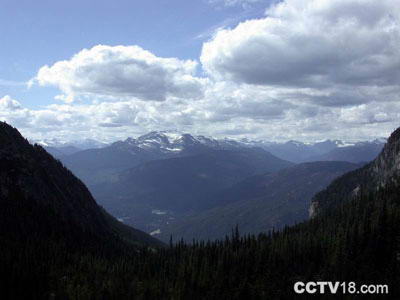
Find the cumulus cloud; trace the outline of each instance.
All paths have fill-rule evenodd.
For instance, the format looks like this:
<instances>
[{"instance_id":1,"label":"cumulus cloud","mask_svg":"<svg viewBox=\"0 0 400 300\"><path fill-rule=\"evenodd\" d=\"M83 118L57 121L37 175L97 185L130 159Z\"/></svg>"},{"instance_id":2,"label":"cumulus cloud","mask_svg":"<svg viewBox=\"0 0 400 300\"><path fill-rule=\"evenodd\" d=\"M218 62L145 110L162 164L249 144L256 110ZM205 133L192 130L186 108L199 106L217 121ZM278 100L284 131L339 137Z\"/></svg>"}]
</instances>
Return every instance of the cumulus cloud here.
<instances>
[{"instance_id":1,"label":"cumulus cloud","mask_svg":"<svg viewBox=\"0 0 400 300\"><path fill-rule=\"evenodd\" d=\"M201 62L209 75L219 80L230 80L257 85L322 88L334 85L367 86L375 85L380 86L397 85L400 80L400 8L396 0L373 1L369 0L286 0L271 7L267 10L265 18L246 21L231 29L220 29L211 40L204 44L201 56Z\"/></svg>"},{"instance_id":2,"label":"cumulus cloud","mask_svg":"<svg viewBox=\"0 0 400 300\"><path fill-rule=\"evenodd\" d=\"M92 138L107 141L113 141L155 130L175 129L184 132L221 137L229 136L239 138L245 137L257 139L280 140L296 139L307 140L323 139L328 137L346 139L365 139L389 134L400 115L400 102L381 103L375 102L347 107L323 107L311 103L298 105L289 101L278 100L280 91L266 89L247 92L246 87L220 83L209 90L203 99L196 101L181 101L177 99L162 102L131 100L82 104L52 104L37 110L27 109L10 97L1 98L0 120L4 120L20 129L27 137L36 139L54 137L64 139Z\"/></svg>"},{"instance_id":3,"label":"cumulus cloud","mask_svg":"<svg viewBox=\"0 0 400 300\"><path fill-rule=\"evenodd\" d=\"M0 98L0 107L2 111L13 111L21 109L21 105L18 101L13 99L8 95L7 95L2 98Z\"/></svg>"},{"instance_id":4,"label":"cumulus cloud","mask_svg":"<svg viewBox=\"0 0 400 300\"><path fill-rule=\"evenodd\" d=\"M0 99L0 121L6 121L22 128L26 127L30 127L30 123L31 113L28 109L22 107L19 101L12 98L8 94Z\"/></svg>"},{"instance_id":5,"label":"cumulus cloud","mask_svg":"<svg viewBox=\"0 0 400 300\"><path fill-rule=\"evenodd\" d=\"M57 98L71 103L78 96L100 97L124 99L135 98L141 100L163 101L170 97L175 97L189 99L197 99L202 97L204 80L195 76L197 62L190 60L180 60L176 58L161 58L137 46L111 46L99 45L89 49L85 49L76 54L69 60L59 61L50 66L43 66L38 72L31 84L36 83L42 86L56 86L64 93Z\"/></svg>"},{"instance_id":6,"label":"cumulus cloud","mask_svg":"<svg viewBox=\"0 0 400 300\"><path fill-rule=\"evenodd\" d=\"M200 60L208 79L196 76L196 61L173 58L161 58L136 46L97 46L79 52L69 60L42 67L33 81L39 85L57 86L64 93L58 97L68 103L51 105L35 110L26 109L17 101L8 96L0 98L0 119L8 120L31 136L57 136L74 138L87 137L109 141L138 135L153 130L175 129L196 134L281 140L296 139L310 141L328 138L359 139L387 136L398 124L400 113L400 10L395 0L372 1L368 0L284 0L268 9L264 18L243 22L231 29L220 29L203 47ZM78 98L87 100L73 102Z\"/></svg>"}]
</instances>

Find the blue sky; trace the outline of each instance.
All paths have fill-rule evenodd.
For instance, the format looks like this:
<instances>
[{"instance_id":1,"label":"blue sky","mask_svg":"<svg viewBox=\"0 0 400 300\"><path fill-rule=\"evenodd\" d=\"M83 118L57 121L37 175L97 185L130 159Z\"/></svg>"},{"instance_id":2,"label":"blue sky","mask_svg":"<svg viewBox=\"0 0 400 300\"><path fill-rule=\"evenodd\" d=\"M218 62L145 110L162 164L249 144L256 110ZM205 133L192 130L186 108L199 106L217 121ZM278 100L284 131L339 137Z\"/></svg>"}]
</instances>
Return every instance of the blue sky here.
<instances>
[{"instance_id":1,"label":"blue sky","mask_svg":"<svg viewBox=\"0 0 400 300\"><path fill-rule=\"evenodd\" d=\"M226 6L221 3L211 4L205 0L194 1L174 0L161 0L139 1L122 0L114 1L104 0L64 1L40 0L36 1L24 0L2 0L0 6L0 35L3 41L0 51L0 80L9 81L9 84L0 84L0 94L11 94L29 108L34 108L54 102L53 97L57 94L57 90L52 88L35 88L28 90L17 84L28 81L35 76L40 67L61 60L67 59L84 48L89 48L98 44L113 45L138 45L160 57L178 57L182 59L198 59L203 41L208 38L214 29L221 26L233 26L242 20L251 17L263 16L268 1L261 1L245 9L240 5Z\"/></svg>"},{"instance_id":2,"label":"blue sky","mask_svg":"<svg viewBox=\"0 0 400 300\"><path fill-rule=\"evenodd\" d=\"M30 138L51 138L74 139L86 137L108 141L139 135L152 130L175 130L220 137L312 141L330 138L362 140L386 136L399 125L400 113L400 7L397 0L238 0L205 0L191 1L175 0L131 1L50 1L2 0L0 4L0 118L14 125Z\"/></svg>"}]
</instances>

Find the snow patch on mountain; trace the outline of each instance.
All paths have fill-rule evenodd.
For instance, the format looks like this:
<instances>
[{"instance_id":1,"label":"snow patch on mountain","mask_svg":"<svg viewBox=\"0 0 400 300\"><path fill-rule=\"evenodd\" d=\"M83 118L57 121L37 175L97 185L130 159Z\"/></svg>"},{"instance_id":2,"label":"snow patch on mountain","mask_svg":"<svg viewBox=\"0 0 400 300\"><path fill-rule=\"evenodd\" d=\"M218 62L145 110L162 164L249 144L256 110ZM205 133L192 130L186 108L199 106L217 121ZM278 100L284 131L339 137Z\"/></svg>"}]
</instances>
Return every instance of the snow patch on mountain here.
<instances>
[{"instance_id":1,"label":"snow patch on mountain","mask_svg":"<svg viewBox=\"0 0 400 300\"><path fill-rule=\"evenodd\" d=\"M151 232L150 233L151 237L152 236L161 234L161 230L159 229L156 230Z\"/></svg>"}]
</instances>

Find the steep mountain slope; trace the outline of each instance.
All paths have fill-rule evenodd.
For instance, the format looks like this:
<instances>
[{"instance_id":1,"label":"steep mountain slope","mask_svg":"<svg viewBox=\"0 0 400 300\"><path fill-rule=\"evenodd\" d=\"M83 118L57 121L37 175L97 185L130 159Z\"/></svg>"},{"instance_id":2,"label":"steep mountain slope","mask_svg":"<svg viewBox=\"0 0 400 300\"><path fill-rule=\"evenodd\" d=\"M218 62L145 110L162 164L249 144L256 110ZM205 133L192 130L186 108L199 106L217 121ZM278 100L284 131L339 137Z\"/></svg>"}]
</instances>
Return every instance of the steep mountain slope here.
<instances>
[{"instance_id":1,"label":"steep mountain slope","mask_svg":"<svg viewBox=\"0 0 400 300\"><path fill-rule=\"evenodd\" d=\"M257 234L261 232L265 232L273 228L277 229L305 220L308 216L308 209L313 195L324 188L335 178L358 167L358 165L345 162L314 162L296 165L272 174L258 175L248 178L218 193L214 198L217 207L174 222L161 228L161 234L156 236L167 241L171 235L178 240L182 238L188 241L195 239L212 239L223 238L231 232L232 228L238 225L241 232L246 234L251 233Z\"/></svg>"},{"instance_id":2,"label":"steep mountain slope","mask_svg":"<svg viewBox=\"0 0 400 300\"><path fill-rule=\"evenodd\" d=\"M247 177L257 174L268 172L273 172L291 165L291 163L278 159L262 149L251 148L242 150L231 150L209 151L202 154L147 162L136 167L122 172L113 183L97 185L91 188L97 200L109 211L115 216L127 219L128 224L132 224L148 232L156 230L159 223L158 219L162 218L163 222L170 218L169 214L177 215L200 210L216 205L213 196L217 192L234 184ZM157 210L164 211L164 213L153 213Z\"/></svg>"},{"instance_id":3,"label":"steep mountain slope","mask_svg":"<svg viewBox=\"0 0 400 300\"><path fill-rule=\"evenodd\" d=\"M32 238L39 240L54 239L68 243L82 242L87 241L126 240L133 244L157 246L161 243L140 231L127 227L116 220L99 207L84 184L50 155L39 145L32 146L21 136L17 130L6 124L0 122L0 236L3 242L9 239L21 243Z\"/></svg>"},{"instance_id":4,"label":"steep mountain slope","mask_svg":"<svg viewBox=\"0 0 400 300\"><path fill-rule=\"evenodd\" d=\"M383 149L376 159L359 169L344 175L336 180L326 189L317 194L313 199L310 209L310 216L314 217L321 212L330 210L339 205L344 201L352 198L363 192L373 191L385 186L389 183L395 183L400 174L400 127L392 133Z\"/></svg>"}]
</instances>

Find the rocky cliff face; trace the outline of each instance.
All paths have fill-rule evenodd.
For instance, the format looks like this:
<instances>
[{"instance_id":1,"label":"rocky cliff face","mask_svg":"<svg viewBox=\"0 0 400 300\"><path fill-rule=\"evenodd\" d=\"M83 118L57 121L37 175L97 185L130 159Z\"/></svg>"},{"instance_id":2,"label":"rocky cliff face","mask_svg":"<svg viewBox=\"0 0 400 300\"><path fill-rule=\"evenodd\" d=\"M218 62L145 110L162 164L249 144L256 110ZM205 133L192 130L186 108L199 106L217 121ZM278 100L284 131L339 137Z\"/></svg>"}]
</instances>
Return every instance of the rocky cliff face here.
<instances>
[{"instance_id":1,"label":"rocky cliff face","mask_svg":"<svg viewBox=\"0 0 400 300\"><path fill-rule=\"evenodd\" d=\"M364 192L381 188L389 184L400 184L399 180L400 176L400 127L391 134L391 135L383 149L376 159L363 167L354 171L347 173L336 180L324 190L313 197L309 211L311 219L329 209L338 205L342 202L357 196Z\"/></svg>"},{"instance_id":2,"label":"rocky cliff face","mask_svg":"<svg viewBox=\"0 0 400 300\"><path fill-rule=\"evenodd\" d=\"M400 174L400 128L392 133L387 143L384 148L380 154L372 163L370 169L379 187L380 186L384 186L387 184L392 182L397 183L398 177Z\"/></svg>"}]
</instances>

